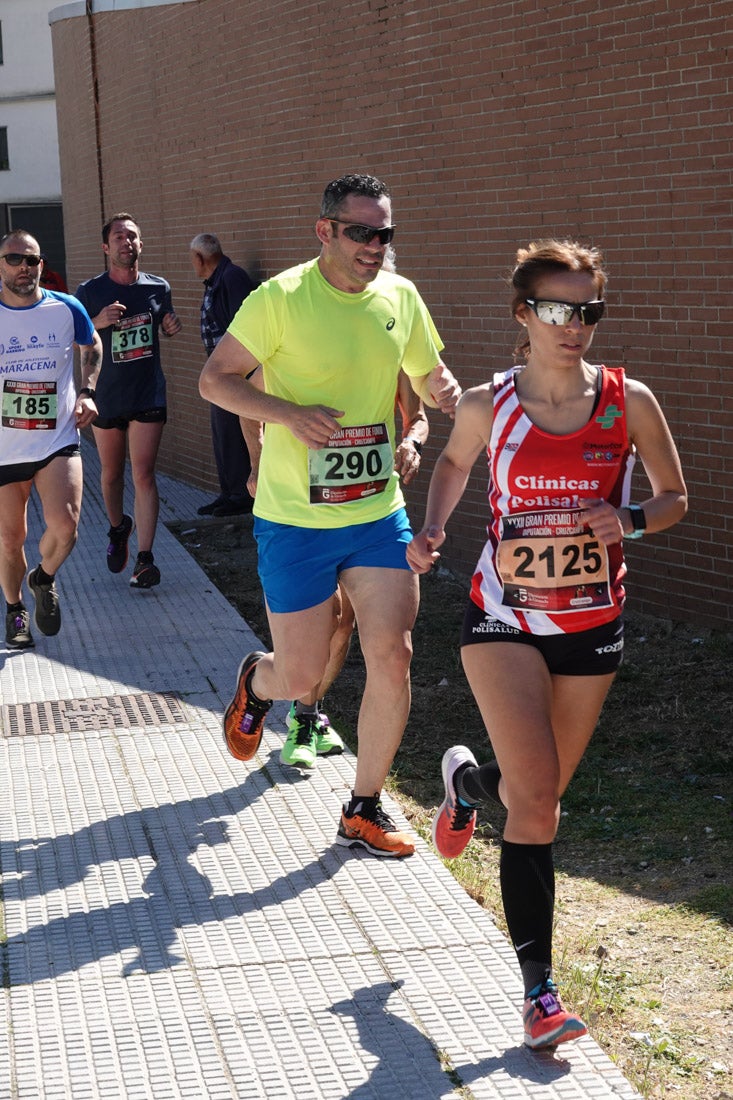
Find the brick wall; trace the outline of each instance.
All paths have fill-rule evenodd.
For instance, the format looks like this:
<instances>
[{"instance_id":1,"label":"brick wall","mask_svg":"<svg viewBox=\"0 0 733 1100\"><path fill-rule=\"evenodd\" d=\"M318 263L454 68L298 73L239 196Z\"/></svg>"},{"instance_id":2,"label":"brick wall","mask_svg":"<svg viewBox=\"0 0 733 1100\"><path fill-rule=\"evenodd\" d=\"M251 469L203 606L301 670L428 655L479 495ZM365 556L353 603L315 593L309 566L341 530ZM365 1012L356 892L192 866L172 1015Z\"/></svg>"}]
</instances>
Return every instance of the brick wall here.
<instances>
[{"instance_id":1,"label":"brick wall","mask_svg":"<svg viewBox=\"0 0 733 1100\"><path fill-rule=\"evenodd\" d=\"M219 233L230 256L260 278L315 254L313 227L324 183L347 170L368 171L387 179L393 191L399 269L419 285L446 344L445 359L466 387L508 364L515 338L504 279L517 246L537 236L570 234L603 247L610 272L608 316L598 328L591 358L620 365L652 387L664 409L681 453L691 499L690 516L674 529L629 550L631 594L635 608L729 629L733 616L733 505L730 355L724 341L733 320L729 289L732 219L730 90L731 0L635 0L627 3L454 0L357 0L348 7L328 0L203 0L94 15L101 173L97 165L89 21L82 15L52 25L70 285L101 270L100 213L129 208L142 224L145 268L168 277L186 332L164 348L171 412L161 460L166 471L212 489L216 483L206 408L196 392L203 354L197 330L201 289L189 265L188 243L202 229ZM457 570L470 570L481 547L486 471L478 466L451 527L443 558ZM420 486L410 493L411 514L420 523L428 472L447 432L436 413Z\"/></svg>"}]
</instances>

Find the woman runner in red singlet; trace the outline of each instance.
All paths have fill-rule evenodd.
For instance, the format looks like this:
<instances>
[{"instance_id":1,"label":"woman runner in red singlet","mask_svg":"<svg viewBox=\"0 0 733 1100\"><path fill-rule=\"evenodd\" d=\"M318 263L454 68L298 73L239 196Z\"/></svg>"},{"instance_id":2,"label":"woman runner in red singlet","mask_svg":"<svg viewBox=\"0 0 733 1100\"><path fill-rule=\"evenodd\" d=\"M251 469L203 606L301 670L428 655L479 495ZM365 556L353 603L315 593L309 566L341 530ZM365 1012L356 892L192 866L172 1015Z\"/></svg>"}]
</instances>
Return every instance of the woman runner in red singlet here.
<instances>
[{"instance_id":1,"label":"woman runner in red singlet","mask_svg":"<svg viewBox=\"0 0 733 1100\"><path fill-rule=\"evenodd\" d=\"M431 482L424 526L407 548L408 562L417 573L427 572L438 559L447 521L461 498L475 460L486 449L489 463L489 534L474 574L461 640L463 665L497 758L479 767L468 747L454 746L444 754L442 768L446 796L433 822L433 843L444 858L460 856L474 832L479 804L493 797L508 809L499 864L502 900L525 987L524 1020L525 1042L535 1050L584 1035L585 1023L562 1007L552 975L554 876L552 852L561 798L589 742L623 653L624 558L622 540L660 532L683 518L687 508L686 489L676 448L662 411L648 387L625 376L623 369L591 365L585 358L604 310L605 275L599 250L555 239L535 242L519 251L511 278L513 315L523 331L516 352L526 360L463 394L449 440L436 465ZM631 472L638 455L653 491L645 500L630 502Z\"/></svg>"}]
</instances>

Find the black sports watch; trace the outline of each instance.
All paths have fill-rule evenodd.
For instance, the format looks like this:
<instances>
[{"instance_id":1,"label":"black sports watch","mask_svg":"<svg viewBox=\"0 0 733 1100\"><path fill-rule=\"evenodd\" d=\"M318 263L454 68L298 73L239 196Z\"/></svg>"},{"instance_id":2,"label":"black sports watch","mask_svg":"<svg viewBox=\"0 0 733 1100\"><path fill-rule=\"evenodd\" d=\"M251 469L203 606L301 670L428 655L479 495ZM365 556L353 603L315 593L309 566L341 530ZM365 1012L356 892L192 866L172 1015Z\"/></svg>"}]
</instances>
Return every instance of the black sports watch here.
<instances>
[{"instance_id":1,"label":"black sports watch","mask_svg":"<svg viewBox=\"0 0 733 1100\"><path fill-rule=\"evenodd\" d=\"M630 504L626 506L630 515L632 526L632 531L623 536L628 539L640 539L646 531L647 522L643 508L640 505Z\"/></svg>"},{"instance_id":2,"label":"black sports watch","mask_svg":"<svg viewBox=\"0 0 733 1100\"><path fill-rule=\"evenodd\" d=\"M416 439L412 437L407 437L403 442L410 442L413 446L417 454L420 456L422 455L422 443Z\"/></svg>"},{"instance_id":3,"label":"black sports watch","mask_svg":"<svg viewBox=\"0 0 733 1100\"><path fill-rule=\"evenodd\" d=\"M95 389L88 387L82 387L78 392L77 397L86 396L93 400L95 399L96 392Z\"/></svg>"}]
</instances>

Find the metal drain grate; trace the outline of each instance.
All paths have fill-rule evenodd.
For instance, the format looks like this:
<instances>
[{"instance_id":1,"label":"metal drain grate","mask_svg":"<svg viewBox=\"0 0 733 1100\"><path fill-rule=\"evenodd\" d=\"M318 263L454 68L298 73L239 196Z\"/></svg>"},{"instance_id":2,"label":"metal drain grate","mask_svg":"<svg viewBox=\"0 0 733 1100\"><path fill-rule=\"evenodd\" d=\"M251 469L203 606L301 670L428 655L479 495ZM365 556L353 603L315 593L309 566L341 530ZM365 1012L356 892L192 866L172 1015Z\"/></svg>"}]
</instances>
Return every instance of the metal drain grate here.
<instances>
[{"instance_id":1,"label":"metal drain grate","mask_svg":"<svg viewBox=\"0 0 733 1100\"><path fill-rule=\"evenodd\" d=\"M92 731L122 728L144 727L186 723L188 719L179 698L173 693L164 692L80 699L35 702L2 707L1 734L5 737Z\"/></svg>"}]
</instances>

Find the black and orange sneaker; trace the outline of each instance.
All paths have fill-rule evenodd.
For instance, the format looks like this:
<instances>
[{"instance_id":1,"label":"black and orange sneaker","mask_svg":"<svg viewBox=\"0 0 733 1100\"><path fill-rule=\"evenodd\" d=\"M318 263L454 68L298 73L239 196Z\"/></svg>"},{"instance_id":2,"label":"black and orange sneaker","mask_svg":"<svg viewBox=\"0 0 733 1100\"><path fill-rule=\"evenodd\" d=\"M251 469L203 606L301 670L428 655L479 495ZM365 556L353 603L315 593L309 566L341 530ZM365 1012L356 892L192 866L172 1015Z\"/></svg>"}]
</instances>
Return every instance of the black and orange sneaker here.
<instances>
[{"instance_id":1,"label":"black and orange sneaker","mask_svg":"<svg viewBox=\"0 0 733 1100\"><path fill-rule=\"evenodd\" d=\"M539 1050L555 1046L560 1043L578 1038L587 1033L587 1028L581 1019L565 1010L560 1001L557 988L548 973L541 985L531 992L524 1002L523 1018L524 1022L524 1043L532 1049Z\"/></svg>"},{"instance_id":2,"label":"black and orange sneaker","mask_svg":"<svg viewBox=\"0 0 733 1100\"><path fill-rule=\"evenodd\" d=\"M130 587L141 589L149 589L160 584L161 577L160 570L154 562L153 554L149 551L140 551L137 556L130 582Z\"/></svg>"},{"instance_id":3,"label":"black and orange sneaker","mask_svg":"<svg viewBox=\"0 0 733 1100\"><path fill-rule=\"evenodd\" d=\"M40 564L36 569L30 572L26 578L35 600L35 621L39 630L46 636L55 636L59 632L61 625L61 615L59 598L54 580L42 584L38 579Z\"/></svg>"},{"instance_id":4,"label":"black and orange sneaker","mask_svg":"<svg viewBox=\"0 0 733 1100\"><path fill-rule=\"evenodd\" d=\"M348 847L361 846L374 855L382 857L402 858L414 854L414 843L408 835L399 831L395 823L384 810L377 792L374 796L358 798L350 815L348 804L343 807L336 839L337 844Z\"/></svg>"},{"instance_id":5,"label":"black and orange sneaker","mask_svg":"<svg viewBox=\"0 0 733 1100\"><path fill-rule=\"evenodd\" d=\"M248 761L256 754L261 741L265 718L272 705L272 700L260 700L252 691L250 687L251 676L258 661L265 656L265 652L255 651L246 656L239 667L237 686L234 696L225 712L223 722L224 737L229 752L239 761Z\"/></svg>"},{"instance_id":6,"label":"black and orange sneaker","mask_svg":"<svg viewBox=\"0 0 733 1100\"><path fill-rule=\"evenodd\" d=\"M120 573L126 566L129 554L128 545L130 536L134 528L134 522L131 516L124 513L119 527L110 527L108 534L109 540L106 553L107 568L113 573Z\"/></svg>"}]
</instances>

